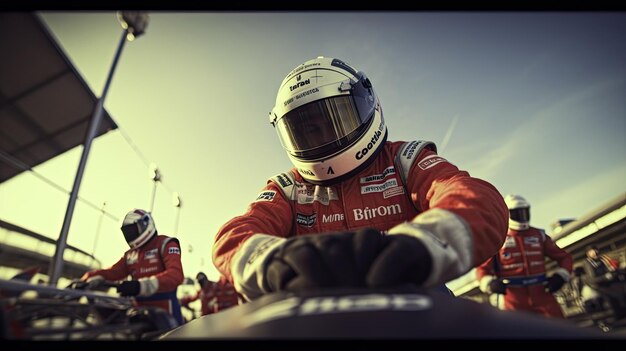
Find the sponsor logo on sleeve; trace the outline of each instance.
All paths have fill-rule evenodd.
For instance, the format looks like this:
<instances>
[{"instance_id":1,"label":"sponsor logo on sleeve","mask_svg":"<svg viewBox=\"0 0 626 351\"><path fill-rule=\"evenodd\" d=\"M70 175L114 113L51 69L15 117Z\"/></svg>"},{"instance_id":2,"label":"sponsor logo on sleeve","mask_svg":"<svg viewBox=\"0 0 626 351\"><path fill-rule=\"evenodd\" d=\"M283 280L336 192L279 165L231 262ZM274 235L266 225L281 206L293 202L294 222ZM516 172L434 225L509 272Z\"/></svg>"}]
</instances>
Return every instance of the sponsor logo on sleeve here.
<instances>
[{"instance_id":1,"label":"sponsor logo on sleeve","mask_svg":"<svg viewBox=\"0 0 626 351\"><path fill-rule=\"evenodd\" d=\"M180 248L176 247L170 247L168 250L168 254L176 254L180 255L181 254L180 252Z\"/></svg>"},{"instance_id":2,"label":"sponsor logo on sleeve","mask_svg":"<svg viewBox=\"0 0 626 351\"><path fill-rule=\"evenodd\" d=\"M425 170L434 166L439 163L443 162L447 162L448 161L444 158L440 156L436 155L430 155L422 159L418 164L418 166L423 170Z\"/></svg>"},{"instance_id":3,"label":"sponsor logo on sleeve","mask_svg":"<svg viewBox=\"0 0 626 351\"><path fill-rule=\"evenodd\" d=\"M265 201L272 201L274 198L276 194L276 191L272 190L268 190L260 193L254 202Z\"/></svg>"},{"instance_id":4,"label":"sponsor logo on sleeve","mask_svg":"<svg viewBox=\"0 0 626 351\"><path fill-rule=\"evenodd\" d=\"M281 174L277 176L277 179L280 185L284 188L288 186L293 185L292 181L284 174Z\"/></svg>"},{"instance_id":5,"label":"sponsor logo on sleeve","mask_svg":"<svg viewBox=\"0 0 626 351\"><path fill-rule=\"evenodd\" d=\"M412 141L406 146L402 154L405 158L409 160L413 158L415 151L418 146L421 142L422 141Z\"/></svg>"}]
</instances>

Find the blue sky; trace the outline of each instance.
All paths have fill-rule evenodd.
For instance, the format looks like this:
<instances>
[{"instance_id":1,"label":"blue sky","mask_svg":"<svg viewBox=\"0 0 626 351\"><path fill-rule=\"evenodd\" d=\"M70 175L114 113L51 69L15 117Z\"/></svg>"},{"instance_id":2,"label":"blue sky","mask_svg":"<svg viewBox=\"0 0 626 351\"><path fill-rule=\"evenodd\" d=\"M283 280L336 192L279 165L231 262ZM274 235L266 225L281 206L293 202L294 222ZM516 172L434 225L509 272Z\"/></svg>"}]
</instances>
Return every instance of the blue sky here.
<instances>
[{"instance_id":1,"label":"blue sky","mask_svg":"<svg viewBox=\"0 0 626 351\"><path fill-rule=\"evenodd\" d=\"M126 44L104 105L142 155L138 155L119 130L106 134L94 142L78 196L96 205L106 204L107 215L100 222L101 212L78 201L67 242L90 252L96 246L95 254L106 266L115 262L127 248L117 220L134 207L149 208L152 191L148 163L155 162L163 174L163 183L158 186L154 212L157 227L162 234L175 234L182 242L186 276L194 276L199 269L216 278L209 254L215 231L231 217L243 213L269 177L292 167L268 119L279 83L294 66L319 55L341 58L367 74L380 98L391 140L427 139L436 142L440 154L462 169L495 185L502 194L519 193L531 202L532 225L548 229L556 219L580 217L624 193L626 181L626 12L289 12L153 12L145 35ZM54 12L38 13L96 95L100 95L122 32L114 12ZM27 172L0 185L0 218L57 239L60 231L69 196ZM38 173L69 190L72 186L82 147L78 147L34 169ZM177 209L170 203L173 191L180 193L183 204L176 228Z\"/></svg>"}]
</instances>

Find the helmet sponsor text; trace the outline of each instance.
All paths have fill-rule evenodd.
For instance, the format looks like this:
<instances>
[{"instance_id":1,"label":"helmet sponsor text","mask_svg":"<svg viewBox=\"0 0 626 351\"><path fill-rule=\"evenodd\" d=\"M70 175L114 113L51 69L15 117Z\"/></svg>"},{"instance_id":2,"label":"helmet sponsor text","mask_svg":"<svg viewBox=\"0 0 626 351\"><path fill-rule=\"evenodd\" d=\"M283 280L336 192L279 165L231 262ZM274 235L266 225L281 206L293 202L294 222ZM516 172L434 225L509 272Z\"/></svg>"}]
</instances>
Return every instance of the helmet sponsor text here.
<instances>
[{"instance_id":1,"label":"helmet sponsor text","mask_svg":"<svg viewBox=\"0 0 626 351\"><path fill-rule=\"evenodd\" d=\"M382 133L379 129L378 132L377 130L369 143L368 143L366 147L356 153L355 158L358 160L360 160L376 145L382 134Z\"/></svg>"}]
</instances>

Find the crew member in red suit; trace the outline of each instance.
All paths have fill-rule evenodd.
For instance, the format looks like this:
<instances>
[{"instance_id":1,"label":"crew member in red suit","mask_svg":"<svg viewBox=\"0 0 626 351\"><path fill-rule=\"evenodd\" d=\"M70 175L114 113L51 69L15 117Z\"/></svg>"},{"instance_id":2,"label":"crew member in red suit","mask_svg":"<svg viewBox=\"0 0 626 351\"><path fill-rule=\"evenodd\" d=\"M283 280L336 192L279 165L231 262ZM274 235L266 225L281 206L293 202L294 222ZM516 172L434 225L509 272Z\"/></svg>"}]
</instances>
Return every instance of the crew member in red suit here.
<instances>
[{"instance_id":1,"label":"crew member in red suit","mask_svg":"<svg viewBox=\"0 0 626 351\"><path fill-rule=\"evenodd\" d=\"M201 302L201 315L205 315L210 314L214 312L214 307L216 304L216 298L217 296L216 291L217 287L217 283L208 279L205 273L200 272L196 275L196 279L200 287L197 292L193 295L184 297L181 300L181 306L188 307L190 303L199 299Z\"/></svg>"},{"instance_id":2,"label":"crew member in red suit","mask_svg":"<svg viewBox=\"0 0 626 351\"><path fill-rule=\"evenodd\" d=\"M572 256L566 251L557 246L555 242L541 229L530 226L530 205L521 195L506 195L505 201L509 210L509 230L504 244L497 254L487 260L477 268L476 273L480 290L490 294L495 293L504 294L503 309L508 310L521 310L535 312L551 317L564 318L562 310L553 293L559 290L570 278L573 263ZM545 262L547 256L559 265L548 278Z\"/></svg>"},{"instance_id":3,"label":"crew member in red suit","mask_svg":"<svg viewBox=\"0 0 626 351\"><path fill-rule=\"evenodd\" d=\"M505 241L508 216L503 198L492 184L472 176L438 154L434 143L426 141L389 141L381 104L367 76L342 60L319 56L294 68L281 83L270 119L294 168L270 178L245 213L226 222L216 234L213 249L213 262L221 273L230 281L246 301L274 291L305 291L319 287L383 287L409 283L438 289L495 254Z\"/></svg>"},{"instance_id":4,"label":"crew member in red suit","mask_svg":"<svg viewBox=\"0 0 626 351\"><path fill-rule=\"evenodd\" d=\"M216 302L214 306L214 312L218 312L231 307L235 306L239 304L239 297L233 285L222 275L216 284L215 292L216 294Z\"/></svg>"},{"instance_id":5,"label":"crew member in red suit","mask_svg":"<svg viewBox=\"0 0 626 351\"><path fill-rule=\"evenodd\" d=\"M153 306L165 309L175 318L180 326L183 322L179 301L176 294L178 286L184 281L184 275L181 260L181 251L179 242L176 238L158 234L153 218L149 212L139 209L134 209L126 214L121 229L130 248L119 261L109 268L85 273L81 279L92 285L97 285L99 281L115 281L124 279L130 276L130 280L123 280L117 289L122 296L133 296L137 306Z\"/></svg>"},{"instance_id":6,"label":"crew member in red suit","mask_svg":"<svg viewBox=\"0 0 626 351\"><path fill-rule=\"evenodd\" d=\"M231 283L222 276L220 276L220 279L216 282L209 280L203 272L199 272L196 277L200 287L196 294L181 299L181 305L187 307L190 303L199 299L201 300L201 309L202 315L205 315L218 312L230 307L232 307L239 304L238 295Z\"/></svg>"}]
</instances>

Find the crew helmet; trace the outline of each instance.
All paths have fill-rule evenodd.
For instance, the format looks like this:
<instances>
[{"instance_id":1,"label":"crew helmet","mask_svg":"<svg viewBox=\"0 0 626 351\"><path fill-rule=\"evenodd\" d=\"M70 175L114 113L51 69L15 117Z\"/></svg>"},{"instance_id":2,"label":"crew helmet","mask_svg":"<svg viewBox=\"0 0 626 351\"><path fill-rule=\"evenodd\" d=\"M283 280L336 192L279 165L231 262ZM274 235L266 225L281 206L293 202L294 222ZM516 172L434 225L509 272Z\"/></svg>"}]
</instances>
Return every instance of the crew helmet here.
<instances>
[{"instance_id":1,"label":"crew helmet","mask_svg":"<svg viewBox=\"0 0 626 351\"><path fill-rule=\"evenodd\" d=\"M196 280L199 281L204 280L208 280L208 278L204 272L198 272L196 276Z\"/></svg>"},{"instance_id":2,"label":"crew helmet","mask_svg":"<svg viewBox=\"0 0 626 351\"><path fill-rule=\"evenodd\" d=\"M329 185L349 177L368 166L374 159L386 141L387 131L379 101L367 76L341 60L321 56L298 65L283 80L278 91L275 105L270 114L270 122L275 128L282 145L291 161L303 178L314 184Z\"/></svg>"},{"instance_id":3,"label":"crew helmet","mask_svg":"<svg viewBox=\"0 0 626 351\"><path fill-rule=\"evenodd\" d=\"M134 209L126 214L122 224L121 229L127 242L132 249L140 247L146 243L157 233L154 221L150 213L141 209Z\"/></svg>"},{"instance_id":4,"label":"crew helmet","mask_svg":"<svg viewBox=\"0 0 626 351\"><path fill-rule=\"evenodd\" d=\"M525 198L519 195L513 194L509 194L504 199L509 211L509 227L516 230L524 230L530 227L529 223L530 219L530 205Z\"/></svg>"}]
</instances>

